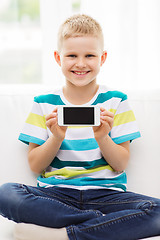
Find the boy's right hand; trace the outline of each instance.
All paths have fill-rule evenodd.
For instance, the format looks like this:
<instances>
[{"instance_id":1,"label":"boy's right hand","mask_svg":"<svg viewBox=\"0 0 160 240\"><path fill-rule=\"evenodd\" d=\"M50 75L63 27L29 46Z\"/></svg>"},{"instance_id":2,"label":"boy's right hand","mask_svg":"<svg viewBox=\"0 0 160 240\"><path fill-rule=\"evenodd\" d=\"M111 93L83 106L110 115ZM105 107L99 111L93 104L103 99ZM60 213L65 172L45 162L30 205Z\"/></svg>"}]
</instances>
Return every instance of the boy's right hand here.
<instances>
[{"instance_id":1,"label":"boy's right hand","mask_svg":"<svg viewBox=\"0 0 160 240\"><path fill-rule=\"evenodd\" d=\"M54 136L56 138L60 140L64 140L67 128L68 127L60 126L58 125L57 112L57 108L55 108L52 113L46 116L46 125L50 130Z\"/></svg>"}]
</instances>

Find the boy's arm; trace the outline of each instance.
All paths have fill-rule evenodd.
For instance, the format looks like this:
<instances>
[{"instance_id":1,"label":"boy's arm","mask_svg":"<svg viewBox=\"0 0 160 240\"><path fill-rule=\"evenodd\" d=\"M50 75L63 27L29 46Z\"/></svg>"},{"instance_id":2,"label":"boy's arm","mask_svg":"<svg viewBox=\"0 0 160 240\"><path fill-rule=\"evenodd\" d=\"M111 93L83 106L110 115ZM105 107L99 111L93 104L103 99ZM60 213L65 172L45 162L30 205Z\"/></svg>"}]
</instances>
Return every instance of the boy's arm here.
<instances>
[{"instance_id":1,"label":"boy's arm","mask_svg":"<svg viewBox=\"0 0 160 240\"><path fill-rule=\"evenodd\" d=\"M53 160L61 145L62 141L57 139L52 135L48 139L44 144L40 145L38 145L34 143L29 143L28 158L29 164L32 171L38 174L40 174L44 171L43 170L47 168Z\"/></svg>"},{"instance_id":2,"label":"boy's arm","mask_svg":"<svg viewBox=\"0 0 160 240\"><path fill-rule=\"evenodd\" d=\"M104 139L98 139L97 141L100 149L103 156L106 160L107 162L115 171L120 172L125 170L127 166L129 160L130 154L129 147L130 143L129 141L119 144L114 143L108 134Z\"/></svg>"},{"instance_id":3,"label":"boy's arm","mask_svg":"<svg viewBox=\"0 0 160 240\"><path fill-rule=\"evenodd\" d=\"M103 156L106 160L109 165L116 171L120 172L124 170L125 170L126 167L129 160L130 155L129 146L129 141L119 144L114 143L113 141L108 134L111 130L113 126L114 119L114 115L112 112L108 112L106 109L102 108L101 109L101 125L98 127L93 127L94 135Z\"/></svg>"},{"instance_id":4,"label":"boy's arm","mask_svg":"<svg viewBox=\"0 0 160 240\"><path fill-rule=\"evenodd\" d=\"M52 134L43 145L38 145L34 143L29 143L28 158L29 164L32 171L39 174L43 172L42 171L48 167L53 160L57 153L65 137L65 132L66 134L67 127L62 127L58 126L57 121L57 110L56 108L53 112L46 117L46 124L52 133Z\"/></svg>"}]
</instances>

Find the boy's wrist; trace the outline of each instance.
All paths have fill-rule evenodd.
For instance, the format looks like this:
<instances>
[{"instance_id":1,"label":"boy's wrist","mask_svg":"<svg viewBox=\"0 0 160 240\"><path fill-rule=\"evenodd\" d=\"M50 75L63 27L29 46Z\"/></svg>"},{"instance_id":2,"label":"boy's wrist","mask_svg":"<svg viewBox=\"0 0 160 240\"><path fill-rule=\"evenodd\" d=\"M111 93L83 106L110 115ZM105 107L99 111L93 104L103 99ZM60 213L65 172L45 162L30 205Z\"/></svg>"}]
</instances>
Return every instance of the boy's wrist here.
<instances>
[{"instance_id":1,"label":"boy's wrist","mask_svg":"<svg viewBox=\"0 0 160 240\"><path fill-rule=\"evenodd\" d=\"M64 140L65 136L64 137L60 136L55 136L53 133L50 137L52 140L58 142L56 143L60 142L60 143Z\"/></svg>"},{"instance_id":2,"label":"boy's wrist","mask_svg":"<svg viewBox=\"0 0 160 240\"><path fill-rule=\"evenodd\" d=\"M110 138L108 134L106 135L102 136L104 137L100 136L101 137L95 136L95 140L98 142L102 142L108 140L106 139Z\"/></svg>"}]
</instances>

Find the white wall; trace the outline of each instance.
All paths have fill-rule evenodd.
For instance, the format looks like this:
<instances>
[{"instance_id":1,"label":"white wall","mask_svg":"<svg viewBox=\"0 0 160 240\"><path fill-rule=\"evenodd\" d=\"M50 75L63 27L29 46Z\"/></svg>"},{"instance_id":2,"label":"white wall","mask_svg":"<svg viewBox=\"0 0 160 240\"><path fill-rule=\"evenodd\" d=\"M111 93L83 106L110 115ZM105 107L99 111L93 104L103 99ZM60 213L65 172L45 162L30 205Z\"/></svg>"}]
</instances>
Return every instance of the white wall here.
<instances>
[{"instance_id":1,"label":"white wall","mask_svg":"<svg viewBox=\"0 0 160 240\"><path fill-rule=\"evenodd\" d=\"M105 48L108 52L108 58L106 62L103 66L98 78L99 83L105 84L121 90L126 89L136 89L137 87L140 89L155 89L160 88L160 24L160 0L81 0L81 13L85 13L95 18L102 26L104 32L105 42ZM59 26L66 18L72 14L71 9L71 0L41 0L41 16L43 32L43 79L45 83L60 85L64 83L60 69L54 61L53 52L56 48L57 34Z\"/></svg>"}]
</instances>

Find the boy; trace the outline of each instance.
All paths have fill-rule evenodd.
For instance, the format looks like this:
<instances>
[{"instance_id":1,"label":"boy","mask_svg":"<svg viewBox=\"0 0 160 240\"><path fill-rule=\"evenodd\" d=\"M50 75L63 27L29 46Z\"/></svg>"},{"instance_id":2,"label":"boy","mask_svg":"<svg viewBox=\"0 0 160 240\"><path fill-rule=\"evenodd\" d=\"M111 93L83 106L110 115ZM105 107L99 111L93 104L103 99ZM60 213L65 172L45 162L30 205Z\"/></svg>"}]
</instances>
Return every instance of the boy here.
<instances>
[{"instance_id":1,"label":"boy","mask_svg":"<svg viewBox=\"0 0 160 240\"><path fill-rule=\"evenodd\" d=\"M101 28L95 20L85 15L76 15L66 20L59 32L58 51L54 52L55 59L61 68L67 84L62 89L50 94L35 97L33 107L22 132L18 138L22 141L29 144L28 157L31 170L41 175L38 178L38 187L34 187L17 184L5 184L0 189L0 213L4 216L17 222L15 234L15 239L48 239L76 239L84 240L117 239L121 240L136 239L160 235L160 200L136 194L126 191L126 176L125 171L129 158L130 153L129 148L130 142L140 136L133 113L128 104L127 96L120 92L110 90L103 86L99 86L95 80L107 56L107 52L103 50L103 36ZM59 126L57 120L57 105L82 106L98 105L101 111L100 126L77 128Z\"/></svg>"}]
</instances>

